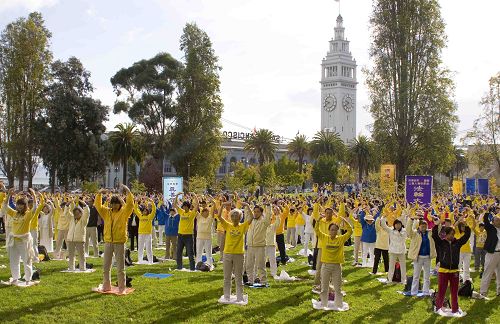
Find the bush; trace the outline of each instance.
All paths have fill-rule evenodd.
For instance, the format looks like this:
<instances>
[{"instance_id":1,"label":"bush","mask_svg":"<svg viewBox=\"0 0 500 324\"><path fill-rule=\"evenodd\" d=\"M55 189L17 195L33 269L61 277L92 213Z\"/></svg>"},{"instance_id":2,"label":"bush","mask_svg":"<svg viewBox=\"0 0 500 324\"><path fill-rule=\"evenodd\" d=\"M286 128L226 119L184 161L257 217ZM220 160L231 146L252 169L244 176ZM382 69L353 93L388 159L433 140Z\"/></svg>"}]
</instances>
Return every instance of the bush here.
<instances>
[{"instance_id":1,"label":"bush","mask_svg":"<svg viewBox=\"0 0 500 324\"><path fill-rule=\"evenodd\" d=\"M82 185L82 191L88 193L94 193L98 192L100 186L98 182L97 181L93 182L89 181L84 181Z\"/></svg>"},{"instance_id":2,"label":"bush","mask_svg":"<svg viewBox=\"0 0 500 324\"><path fill-rule=\"evenodd\" d=\"M336 160L333 156L321 155L314 164L312 172L313 181L320 184L329 183L336 183L338 170L338 165Z\"/></svg>"}]
</instances>

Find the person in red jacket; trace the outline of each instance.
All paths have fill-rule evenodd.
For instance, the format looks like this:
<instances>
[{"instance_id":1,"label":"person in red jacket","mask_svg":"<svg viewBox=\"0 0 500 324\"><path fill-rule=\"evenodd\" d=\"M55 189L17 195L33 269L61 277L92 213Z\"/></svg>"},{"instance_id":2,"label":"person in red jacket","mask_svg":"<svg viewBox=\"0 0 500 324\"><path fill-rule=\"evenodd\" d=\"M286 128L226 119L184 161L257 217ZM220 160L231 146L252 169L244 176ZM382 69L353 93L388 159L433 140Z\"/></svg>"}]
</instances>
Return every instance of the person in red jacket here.
<instances>
[{"instance_id":1,"label":"person in red jacket","mask_svg":"<svg viewBox=\"0 0 500 324\"><path fill-rule=\"evenodd\" d=\"M435 305L435 312L440 315L444 315L445 311L442 309L446 292L449 283L451 299L452 313L458 316L464 316L466 313L459 309L458 302L459 268L460 248L468 242L472 230L467 226L465 226L464 235L458 239L454 238L455 232L454 227L446 227L444 239L440 237L439 232L441 228L439 218L435 216L434 221L436 225L432 230L432 236L435 242L436 247L439 247L440 251L439 258L440 265L438 275L438 294ZM463 221L462 217L459 221Z\"/></svg>"}]
</instances>

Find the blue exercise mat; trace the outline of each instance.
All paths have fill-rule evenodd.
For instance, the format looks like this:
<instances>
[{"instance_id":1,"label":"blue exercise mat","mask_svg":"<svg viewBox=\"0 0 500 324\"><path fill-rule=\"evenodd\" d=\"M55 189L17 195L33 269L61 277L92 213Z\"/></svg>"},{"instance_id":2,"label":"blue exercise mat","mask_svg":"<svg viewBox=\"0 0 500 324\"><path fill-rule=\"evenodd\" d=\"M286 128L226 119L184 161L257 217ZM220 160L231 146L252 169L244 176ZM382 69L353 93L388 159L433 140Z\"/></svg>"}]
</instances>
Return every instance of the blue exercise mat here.
<instances>
[{"instance_id":1,"label":"blue exercise mat","mask_svg":"<svg viewBox=\"0 0 500 324\"><path fill-rule=\"evenodd\" d=\"M153 273L152 273L146 273L142 276L148 278L150 278L163 279L168 278L172 276L172 274Z\"/></svg>"},{"instance_id":2,"label":"blue exercise mat","mask_svg":"<svg viewBox=\"0 0 500 324\"><path fill-rule=\"evenodd\" d=\"M252 288L268 288L270 287L269 284L264 284L266 285L262 284L254 283L254 285L250 286L247 287Z\"/></svg>"}]
</instances>

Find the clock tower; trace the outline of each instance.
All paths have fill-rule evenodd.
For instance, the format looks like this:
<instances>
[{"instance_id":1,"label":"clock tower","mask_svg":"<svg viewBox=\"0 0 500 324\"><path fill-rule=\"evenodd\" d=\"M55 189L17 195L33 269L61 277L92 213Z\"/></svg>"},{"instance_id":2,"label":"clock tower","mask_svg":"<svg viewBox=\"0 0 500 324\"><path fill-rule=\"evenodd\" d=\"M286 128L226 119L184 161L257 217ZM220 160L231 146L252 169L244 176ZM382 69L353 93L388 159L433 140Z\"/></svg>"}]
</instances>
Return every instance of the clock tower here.
<instances>
[{"instance_id":1,"label":"clock tower","mask_svg":"<svg viewBox=\"0 0 500 324\"><path fill-rule=\"evenodd\" d=\"M329 50L321 65L321 130L338 133L341 139L347 144L356 137L356 62L353 58L349 48L349 42L344 36L343 18L340 14L336 20L336 26L334 29L334 39L329 40Z\"/></svg>"}]
</instances>

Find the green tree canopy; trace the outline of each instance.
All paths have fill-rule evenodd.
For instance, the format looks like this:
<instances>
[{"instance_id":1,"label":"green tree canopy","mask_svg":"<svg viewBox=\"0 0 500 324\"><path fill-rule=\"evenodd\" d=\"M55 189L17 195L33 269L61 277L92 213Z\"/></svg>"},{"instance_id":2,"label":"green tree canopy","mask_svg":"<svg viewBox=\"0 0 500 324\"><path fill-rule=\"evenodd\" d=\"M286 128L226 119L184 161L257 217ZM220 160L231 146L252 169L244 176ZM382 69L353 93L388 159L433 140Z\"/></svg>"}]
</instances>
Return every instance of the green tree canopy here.
<instances>
[{"instance_id":1,"label":"green tree canopy","mask_svg":"<svg viewBox=\"0 0 500 324\"><path fill-rule=\"evenodd\" d=\"M312 173L312 177L314 182L319 184L332 183L336 183L338 170L338 163L334 157L326 155L320 155L313 166Z\"/></svg>"},{"instance_id":2,"label":"green tree canopy","mask_svg":"<svg viewBox=\"0 0 500 324\"><path fill-rule=\"evenodd\" d=\"M114 112L118 113L122 111L126 112L132 121L141 126L148 144L148 151L156 158L164 158L168 145L168 136L175 118L175 100L176 84L182 70L182 64L167 53L159 53L153 58L136 62L130 67L121 69L110 79L118 99L114 106Z\"/></svg>"},{"instance_id":3,"label":"green tree canopy","mask_svg":"<svg viewBox=\"0 0 500 324\"><path fill-rule=\"evenodd\" d=\"M334 157L339 161L343 161L345 159L346 151L346 147L340 137L338 133L323 131L319 131L314 135L313 139L310 144L310 150L311 156L315 159L322 155L326 155Z\"/></svg>"},{"instance_id":4,"label":"green tree canopy","mask_svg":"<svg viewBox=\"0 0 500 324\"><path fill-rule=\"evenodd\" d=\"M123 176L122 183L127 184L127 167L129 158L132 157L136 162L140 162L144 154L142 150L142 140L140 132L136 129L135 125L126 123L124 124L119 124L115 127L116 131L111 132L109 136L109 141L111 145L111 160L114 162L121 162L123 169Z\"/></svg>"},{"instance_id":5,"label":"green tree canopy","mask_svg":"<svg viewBox=\"0 0 500 324\"><path fill-rule=\"evenodd\" d=\"M218 59L212 46L212 42L206 33L195 24L187 24L184 29L180 41L180 50L184 53L185 67L182 71L179 78L179 95L175 115L175 125L172 138L172 152L170 157L177 171L186 178L189 174L204 176L209 182L213 182L216 170L219 166L222 158L220 129L222 126L220 120L223 108L220 96L220 87L219 72L221 68L218 64Z\"/></svg>"},{"instance_id":6,"label":"green tree canopy","mask_svg":"<svg viewBox=\"0 0 500 324\"><path fill-rule=\"evenodd\" d=\"M454 86L448 71L442 66L441 53L446 44L445 27L437 0L375 0L373 6L373 11L370 21L372 36L370 55L373 62L373 67L365 71L367 78L367 84L370 94L370 111L374 119L372 136L384 151L385 160L396 163L398 183L402 183L411 167L434 172L439 170L430 168L436 165L445 170L448 166L440 164L451 151L457 118L455 114L456 108L452 100ZM422 161L425 156L426 165L417 165Z\"/></svg>"},{"instance_id":7,"label":"green tree canopy","mask_svg":"<svg viewBox=\"0 0 500 324\"><path fill-rule=\"evenodd\" d=\"M299 173L302 173L303 167L304 159L307 155L309 153L309 149L310 147L306 136L304 135L296 135L294 139L287 145L289 155L297 157L298 161L298 169Z\"/></svg>"},{"instance_id":8,"label":"green tree canopy","mask_svg":"<svg viewBox=\"0 0 500 324\"><path fill-rule=\"evenodd\" d=\"M259 129L248 139L245 142L244 150L252 152L257 156L258 160L260 166L264 165L264 163L269 162L274 160L274 155L276 151L278 146L275 140L275 136L272 131L265 129Z\"/></svg>"},{"instance_id":9,"label":"green tree canopy","mask_svg":"<svg viewBox=\"0 0 500 324\"><path fill-rule=\"evenodd\" d=\"M89 79L90 74L76 57L70 57L67 62L55 61L51 66L51 81L45 89L46 105L39 116L35 125L37 144L40 148L40 155L50 174L51 186L54 187L55 174L67 189L71 180L92 180L106 169L107 157L106 146L101 137L105 131L104 121L107 121L108 108L91 97L93 89Z\"/></svg>"}]
</instances>

